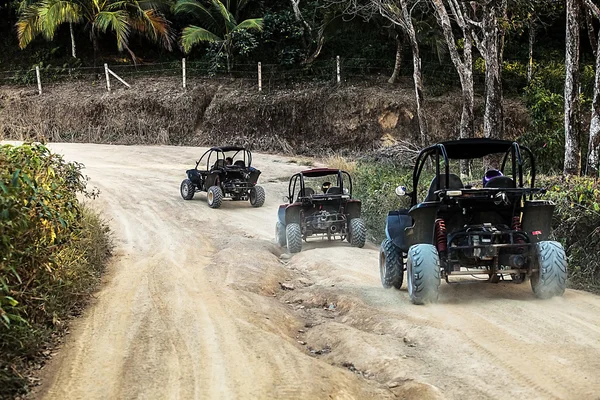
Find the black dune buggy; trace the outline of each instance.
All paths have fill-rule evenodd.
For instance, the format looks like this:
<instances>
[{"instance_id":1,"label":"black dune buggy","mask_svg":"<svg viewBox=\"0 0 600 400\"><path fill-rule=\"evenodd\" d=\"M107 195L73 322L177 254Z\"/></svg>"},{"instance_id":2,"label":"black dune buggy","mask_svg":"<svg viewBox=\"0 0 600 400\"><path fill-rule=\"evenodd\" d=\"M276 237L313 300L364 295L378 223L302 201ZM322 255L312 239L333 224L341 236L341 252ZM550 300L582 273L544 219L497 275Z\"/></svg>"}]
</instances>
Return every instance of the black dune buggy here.
<instances>
[{"instance_id":1,"label":"black dune buggy","mask_svg":"<svg viewBox=\"0 0 600 400\"><path fill-rule=\"evenodd\" d=\"M261 172L251 166L252 158L251 152L242 147L230 146L214 147L206 151L198 161L195 168L186 171L187 177L181 184L180 191L184 200L191 200L196 192L206 191L209 208L217 208L221 206L223 199L228 198L235 201L244 201L249 200L253 207L261 207L265 200L265 193L263 188L257 185L257 181Z\"/></svg>"},{"instance_id":2,"label":"black dune buggy","mask_svg":"<svg viewBox=\"0 0 600 400\"><path fill-rule=\"evenodd\" d=\"M329 240L347 240L352 246L362 248L366 240L366 227L361 217L361 201L352 198L352 181L350 176L347 172L336 169L319 168L303 171L294 175L290 179L287 199L288 203L281 205L278 211L278 220L276 224L276 239L279 245L283 247L287 246L289 253L297 253L301 251L302 241L311 236L320 236Z\"/></svg>"},{"instance_id":3,"label":"black dune buggy","mask_svg":"<svg viewBox=\"0 0 600 400\"><path fill-rule=\"evenodd\" d=\"M535 188L535 161L531 151L515 142L489 139L464 139L436 144L422 150L417 158L413 174L413 191L408 194L403 186L396 188L396 195L410 197L411 208L389 212L385 229L387 238L381 245L379 265L382 283L385 288L400 288L403 282L403 271L406 270L409 297L414 304L437 302L441 278L449 282L450 276L471 275L484 275L486 279L493 283L510 276L515 283L523 283L529 276L534 294L539 298L548 298L562 295L565 291L567 275L567 257L560 243L549 240L554 204L550 201L534 199L534 195L546 193L544 189ZM479 183L477 188L463 184L460 177L450 172L450 161L455 160L474 160L496 156L500 170L492 170L496 176ZM433 165L434 175L424 199L418 199L419 185L426 164ZM530 186L526 187L523 170L529 168Z\"/></svg>"}]
</instances>

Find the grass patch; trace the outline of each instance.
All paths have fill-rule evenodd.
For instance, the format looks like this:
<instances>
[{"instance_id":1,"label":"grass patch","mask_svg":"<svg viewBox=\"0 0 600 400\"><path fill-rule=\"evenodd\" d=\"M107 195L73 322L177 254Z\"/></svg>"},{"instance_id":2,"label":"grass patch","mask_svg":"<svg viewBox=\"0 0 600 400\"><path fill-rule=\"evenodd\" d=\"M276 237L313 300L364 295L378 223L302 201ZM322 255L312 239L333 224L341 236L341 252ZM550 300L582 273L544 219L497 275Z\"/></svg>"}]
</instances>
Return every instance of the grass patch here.
<instances>
[{"instance_id":1,"label":"grass patch","mask_svg":"<svg viewBox=\"0 0 600 400\"><path fill-rule=\"evenodd\" d=\"M98 194L86 190L86 178L81 174L82 164L65 162L61 156L51 153L47 147L37 144L25 144L21 146L0 146L0 274L0 398L10 398L27 390L29 366L42 358L41 351L52 345L52 339L64 331L68 319L79 312L97 285L111 250L108 228L96 213L85 207L76 197L79 192L93 197Z\"/></svg>"}]
</instances>

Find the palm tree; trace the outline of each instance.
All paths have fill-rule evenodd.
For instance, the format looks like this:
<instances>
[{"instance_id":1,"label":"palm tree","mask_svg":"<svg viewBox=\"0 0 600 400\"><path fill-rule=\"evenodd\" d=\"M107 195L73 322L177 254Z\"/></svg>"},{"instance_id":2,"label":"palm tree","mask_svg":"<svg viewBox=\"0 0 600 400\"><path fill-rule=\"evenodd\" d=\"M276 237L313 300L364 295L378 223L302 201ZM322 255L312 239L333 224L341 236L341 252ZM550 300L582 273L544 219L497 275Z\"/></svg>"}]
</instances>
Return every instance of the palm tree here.
<instances>
[{"instance_id":1,"label":"palm tree","mask_svg":"<svg viewBox=\"0 0 600 400\"><path fill-rule=\"evenodd\" d=\"M173 11L177 14L188 14L195 17L201 22L204 27L193 25L189 25L183 29L181 37L181 45L185 53L189 53L194 46L204 42L219 44L227 59L227 71L231 72L233 39L235 33L244 30L254 30L261 31L263 28L263 18L247 19L238 23L239 15L249 0L226 1L214 0L178 0Z\"/></svg>"},{"instance_id":2,"label":"palm tree","mask_svg":"<svg viewBox=\"0 0 600 400\"><path fill-rule=\"evenodd\" d=\"M136 57L129 47L129 37L132 32L139 33L160 44L168 50L172 49L173 36L171 32L170 24L156 6L165 0L150 1L146 0L43 0L22 7L17 25L17 32L20 48L24 48L40 34L48 40L53 40L54 36L60 25L65 23L74 24L84 23L89 32L95 55L98 47L98 36L107 32L111 32L116 36L118 51L128 50L135 63ZM73 53L75 53L74 35L71 33Z\"/></svg>"}]
</instances>

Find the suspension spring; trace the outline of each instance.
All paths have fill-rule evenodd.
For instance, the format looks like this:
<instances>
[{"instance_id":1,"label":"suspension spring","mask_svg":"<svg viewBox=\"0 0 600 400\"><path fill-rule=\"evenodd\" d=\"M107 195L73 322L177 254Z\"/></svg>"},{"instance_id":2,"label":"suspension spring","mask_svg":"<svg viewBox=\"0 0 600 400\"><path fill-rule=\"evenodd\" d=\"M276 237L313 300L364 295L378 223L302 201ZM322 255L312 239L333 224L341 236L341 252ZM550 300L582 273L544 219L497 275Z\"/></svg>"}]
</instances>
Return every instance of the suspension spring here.
<instances>
[{"instance_id":1,"label":"suspension spring","mask_svg":"<svg viewBox=\"0 0 600 400\"><path fill-rule=\"evenodd\" d=\"M512 220L512 229L515 231L522 231L522 225L520 216L514 216ZM516 243L524 243L524 239L520 235L516 237Z\"/></svg>"},{"instance_id":2,"label":"suspension spring","mask_svg":"<svg viewBox=\"0 0 600 400\"><path fill-rule=\"evenodd\" d=\"M435 240L438 253L445 253L447 250L447 232L445 222L443 219L439 218L435 220Z\"/></svg>"}]
</instances>

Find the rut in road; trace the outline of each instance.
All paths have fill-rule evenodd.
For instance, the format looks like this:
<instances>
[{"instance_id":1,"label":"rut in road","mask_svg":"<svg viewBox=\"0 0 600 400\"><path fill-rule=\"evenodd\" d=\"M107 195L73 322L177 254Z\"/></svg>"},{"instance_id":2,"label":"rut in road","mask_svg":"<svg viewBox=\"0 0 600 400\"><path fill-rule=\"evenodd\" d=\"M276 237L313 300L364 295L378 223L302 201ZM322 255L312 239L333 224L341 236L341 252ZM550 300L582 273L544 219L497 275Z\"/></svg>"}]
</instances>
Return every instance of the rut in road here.
<instances>
[{"instance_id":1,"label":"rut in road","mask_svg":"<svg viewBox=\"0 0 600 400\"><path fill-rule=\"evenodd\" d=\"M378 249L372 245L364 249L351 248L347 243L313 243L289 260L279 260L280 249L273 243L276 209L288 185L281 180L300 169L283 157L254 154L255 166L264 172L260 179L268 194L265 206L256 210L248 204L225 202L220 210L209 209L203 194L186 203L177 192L185 171L203 150L195 148L54 144L53 149L85 164L92 184L101 190L101 196L91 204L105 213L115 234L117 253L102 288L84 316L74 322L66 345L45 369L38 397L47 399L144 398L296 398L309 399L426 398L495 399L530 398L595 399L600 391L600 297L570 290L561 298L543 302L534 298L528 285L501 284L442 285L441 304L423 307L410 305L406 291L382 290L378 277ZM282 281L295 290L282 290Z\"/></svg>"}]
</instances>

